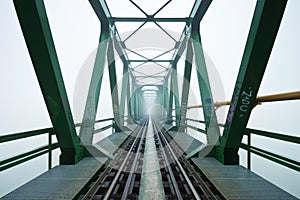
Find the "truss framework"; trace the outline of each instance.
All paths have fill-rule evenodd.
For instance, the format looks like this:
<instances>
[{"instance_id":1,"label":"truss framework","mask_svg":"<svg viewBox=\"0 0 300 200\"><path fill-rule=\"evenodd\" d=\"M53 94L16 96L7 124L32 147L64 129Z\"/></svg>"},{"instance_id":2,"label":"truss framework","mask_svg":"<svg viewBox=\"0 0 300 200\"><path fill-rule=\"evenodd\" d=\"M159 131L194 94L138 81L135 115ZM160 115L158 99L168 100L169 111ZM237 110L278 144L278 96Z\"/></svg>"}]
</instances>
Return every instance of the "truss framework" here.
<instances>
[{"instance_id":1,"label":"truss framework","mask_svg":"<svg viewBox=\"0 0 300 200\"><path fill-rule=\"evenodd\" d=\"M168 1L153 14L149 15L132 0L128 0L146 17L112 17L105 0L88 0L101 23L101 31L97 53L85 108L83 120L79 136L77 136L54 45L43 0L14 0L14 4L28 49L42 92L62 153L60 158L61 164L74 164L86 155L85 147L92 145L95 119L101 87L105 60L108 59L111 94L115 126L115 131L123 131L125 106L131 115L133 121L139 119L143 114L141 104L144 86L157 86L156 99L167 111L167 122L172 120L172 107L180 108L175 110L175 119L177 130L181 131L179 127L185 122L191 73L192 62L193 56L196 62L197 74L205 121L208 144L217 147L212 154L225 164L239 164L238 152L245 129L255 102L258 90L274 44L276 37L287 2L287 0L274 1L268 0L257 0L256 6L244 53L232 98L223 134L219 133L218 125L215 112L213 108L213 100L201 43L201 37L199 31L199 24L213 0L196 0L188 18L156 18L157 14L170 4L172 0ZM137 32L151 22L174 42L174 47L153 57L148 57L139 52L126 46L126 42L132 39ZM117 22L141 22L140 26L123 40L122 40L115 24ZM179 39L177 41L159 22L183 22L185 26ZM182 87L183 92L179 101L177 73L178 63L186 50L184 80ZM123 64L122 90L120 99L117 91L116 68L114 51L116 51ZM161 71L149 74L139 71L139 68L144 67L148 62L162 69ZM136 55L140 59L129 59L128 52ZM162 57L173 52L172 59L163 59Z\"/></svg>"}]
</instances>

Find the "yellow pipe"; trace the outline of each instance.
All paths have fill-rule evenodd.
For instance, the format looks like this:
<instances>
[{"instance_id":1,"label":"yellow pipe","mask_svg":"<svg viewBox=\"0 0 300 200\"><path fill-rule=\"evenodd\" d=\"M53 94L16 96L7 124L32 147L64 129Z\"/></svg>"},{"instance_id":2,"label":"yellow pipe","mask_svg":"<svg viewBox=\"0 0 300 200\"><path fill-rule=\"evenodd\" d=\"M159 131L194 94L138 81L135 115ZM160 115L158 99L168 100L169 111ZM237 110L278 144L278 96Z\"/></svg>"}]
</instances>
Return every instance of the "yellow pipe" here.
<instances>
[{"instance_id":1,"label":"yellow pipe","mask_svg":"<svg viewBox=\"0 0 300 200\"><path fill-rule=\"evenodd\" d=\"M291 92L278 94L270 95L265 96L257 97L256 101L256 105L265 102L281 101L290 100L295 100L300 99L300 91L295 91L297 92ZM227 105L231 105L230 104L231 101L224 101L220 102L217 102L214 104L216 108ZM187 109L200 108L202 108L202 105L195 105L191 106L188 106Z\"/></svg>"}]
</instances>

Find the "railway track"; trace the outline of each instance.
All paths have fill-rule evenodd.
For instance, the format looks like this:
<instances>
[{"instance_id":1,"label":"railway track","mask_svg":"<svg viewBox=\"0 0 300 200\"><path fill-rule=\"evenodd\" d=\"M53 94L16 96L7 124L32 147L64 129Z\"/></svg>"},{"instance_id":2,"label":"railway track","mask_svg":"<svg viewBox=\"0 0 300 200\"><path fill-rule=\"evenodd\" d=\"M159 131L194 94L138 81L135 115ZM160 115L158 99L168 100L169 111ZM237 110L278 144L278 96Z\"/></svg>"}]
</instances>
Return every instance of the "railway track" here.
<instances>
[{"instance_id":1,"label":"railway track","mask_svg":"<svg viewBox=\"0 0 300 200\"><path fill-rule=\"evenodd\" d=\"M116 153L116 158L108 162L93 179L93 181L85 192L79 196L79 199L190 199L224 199L212 185L207 180L203 179L202 174L194 168L191 162L184 159L184 153L175 142L171 142L172 138L164 129L158 121L154 119L144 119L134 131L132 135L125 140L121 147Z\"/></svg>"}]
</instances>

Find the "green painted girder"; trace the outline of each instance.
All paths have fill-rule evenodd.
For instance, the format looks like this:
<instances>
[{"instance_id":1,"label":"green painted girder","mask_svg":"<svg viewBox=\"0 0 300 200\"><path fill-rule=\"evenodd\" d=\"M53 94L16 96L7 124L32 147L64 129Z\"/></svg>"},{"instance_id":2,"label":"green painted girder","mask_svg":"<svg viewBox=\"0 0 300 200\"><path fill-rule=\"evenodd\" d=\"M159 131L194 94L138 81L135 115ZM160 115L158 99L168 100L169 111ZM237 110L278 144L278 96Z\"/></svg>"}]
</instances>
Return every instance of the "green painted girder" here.
<instances>
[{"instance_id":1,"label":"green painted girder","mask_svg":"<svg viewBox=\"0 0 300 200\"><path fill-rule=\"evenodd\" d=\"M155 62L153 63L158 62L168 62L169 63L173 61L174 60L161 60L153 59L155 60L150 59L144 60L146 59L138 59L136 60L126 60L130 63L137 62Z\"/></svg>"},{"instance_id":2,"label":"green painted girder","mask_svg":"<svg viewBox=\"0 0 300 200\"><path fill-rule=\"evenodd\" d=\"M157 18L149 16L145 18L139 17L111 17L107 19L112 23L117 22L188 22L189 20L189 18Z\"/></svg>"},{"instance_id":3,"label":"green painted girder","mask_svg":"<svg viewBox=\"0 0 300 200\"><path fill-rule=\"evenodd\" d=\"M207 11L209 7L212 2L212 0L197 0L194 5L189 17L191 19L191 23L195 25L197 25L202 19Z\"/></svg>"},{"instance_id":4,"label":"green painted girder","mask_svg":"<svg viewBox=\"0 0 300 200\"><path fill-rule=\"evenodd\" d=\"M187 48L185 64L184 77L182 89L181 103L180 110L180 121L179 123L180 127L185 123L187 108L188 99L189 95L190 85L191 75L192 69L193 53L192 44L191 40L188 40L187 43ZM180 129L179 129L179 131L184 131Z\"/></svg>"},{"instance_id":5,"label":"green painted girder","mask_svg":"<svg viewBox=\"0 0 300 200\"><path fill-rule=\"evenodd\" d=\"M135 106L135 98L136 82L135 83L134 79L132 75L130 75L131 79L131 88L130 103L130 112L133 120L135 120L136 113Z\"/></svg>"},{"instance_id":6,"label":"green painted girder","mask_svg":"<svg viewBox=\"0 0 300 200\"><path fill-rule=\"evenodd\" d=\"M128 81L129 77L128 72L128 65L126 62L124 65L123 63L123 68L122 85L121 95L120 104L120 126L123 127L124 125L124 117L126 102L126 97L128 94L128 88L129 90Z\"/></svg>"},{"instance_id":7,"label":"green painted girder","mask_svg":"<svg viewBox=\"0 0 300 200\"><path fill-rule=\"evenodd\" d=\"M170 64L175 65L177 65L177 63L181 56L185 48L185 47L182 48L183 45L185 45L186 36L186 32L187 32L190 26L189 26L191 23L196 24L200 23L200 22L204 16L208 9L212 1L213 0L197 0L195 2L191 12L188 18L187 26L184 29L179 40L180 41L175 44L175 49L177 46L177 51L175 51L172 58L173 62ZM171 71L170 69L169 72L167 76L167 78Z\"/></svg>"},{"instance_id":8,"label":"green painted girder","mask_svg":"<svg viewBox=\"0 0 300 200\"><path fill-rule=\"evenodd\" d=\"M76 133L75 127L65 87L53 40L46 12L43 0L13 0L14 4L26 43L33 65L47 108L54 129L58 140L61 151L60 160L60 164L73 164L77 162L82 158L81 149L79 145L79 139Z\"/></svg>"},{"instance_id":9,"label":"green painted girder","mask_svg":"<svg viewBox=\"0 0 300 200\"><path fill-rule=\"evenodd\" d=\"M179 45L178 49L175 52L172 59L173 60L171 63L172 66L168 72L166 79L169 77L169 73L171 77L171 85L170 87L172 91L172 99L174 99L175 107L175 114L176 120L175 118L176 124L176 126L179 127L180 119L180 104L179 100L178 83L177 68L177 64L183 53L186 47L186 43L187 39L186 35L182 35L181 42ZM171 111L170 113L172 113Z\"/></svg>"},{"instance_id":10,"label":"green painted girder","mask_svg":"<svg viewBox=\"0 0 300 200\"><path fill-rule=\"evenodd\" d=\"M235 87L225 125L223 135L221 141L221 153L222 153L218 159L226 164L238 164L239 162L238 150L250 116L251 112L256 100L258 90L261 82L277 35L287 2L287 0L276 1L268 0L258 0L256 6L243 56Z\"/></svg>"},{"instance_id":11,"label":"green painted girder","mask_svg":"<svg viewBox=\"0 0 300 200\"><path fill-rule=\"evenodd\" d=\"M172 87L173 85L173 80L171 75L170 79L169 94L169 99L167 111L167 119L166 123L168 124L172 124L173 123L172 118L173 101L174 98L172 97L174 96Z\"/></svg>"},{"instance_id":12,"label":"green painted girder","mask_svg":"<svg viewBox=\"0 0 300 200\"><path fill-rule=\"evenodd\" d=\"M150 75L146 75L142 76L134 76L137 78L157 78L162 79L160 78L165 78L165 76L160 76L154 75L156 76Z\"/></svg>"},{"instance_id":13,"label":"green painted girder","mask_svg":"<svg viewBox=\"0 0 300 200\"><path fill-rule=\"evenodd\" d=\"M214 106L214 100L212 95L210 83L207 70L204 54L201 41L200 32L199 33L200 25L200 20L199 23L193 23L191 29L191 36L195 58L196 67L198 82L203 111L205 122L206 127L207 145L219 145L220 132Z\"/></svg>"},{"instance_id":14,"label":"green painted girder","mask_svg":"<svg viewBox=\"0 0 300 200\"><path fill-rule=\"evenodd\" d=\"M89 0L90 3L93 9L101 23L107 24L105 25L111 24L108 19L109 18L111 18L111 15L108 8L106 4L103 0Z\"/></svg>"},{"instance_id":15,"label":"green painted girder","mask_svg":"<svg viewBox=\"0 0 300 200\"><path fill-rule=\"evenodd\" d=\"M131 100L130 102L132 91L131 93L132 89L132 85L130 85L130 75L128 75L127 82L127 97L126 95L127 102L126 100L127 105L126 103L127 109L127 115L128 115L127 119L127 123L132 123L133 121L131 114L132 113L131 109L132 111Z\"/></svg>"},{"instance_id":16,"label":"green painted girder","mask_svg":"<svg viewBox=\"0 0 300 200\"><path fill-rule=\"evenodd\" d=\"M175 108L180 108L179 94L178 85L177 67L177 64L175 65L173 65L171 73L172 82L172 86L173 96L174 100ZM180 109L175 109L176 122L176 126L179 127L180 119Z\"/></svg>"},{"instance_id":17,"label":"green painted girder","mask_svg":"<svg viewBox=\"0 0 300 200\"><path fill-rule=\"evenodd\" d=\"M183 53L186 47L186 43L187 37L185 32L186 26L179 40L180 41L182 42L178 42L175 46L177 46L177 47L172 57L172 62L170 63L171 67L170 67L166 76L165 80L167 80L169 76L174 68L175 67L176 69L174 70L177 70L177 64Z\"/></svg>"},{"instance_id":18,"label":"green painted girder","mask_svg":"<svg viewBox=\"0 0 300 200\"><path fill-rule=\"evenodd\" d=\"M162 98L162 105L165 110L167 110L168 106L168 104L167 104L169 100L168 91L168 89L166 85L163 85L162 90L162 94L161 92Z\"/></svg>"},{"instance_id":19,"label":"green painted girder","mask_svg":"<svg viewBox=\"0 0 300 200\"><path fill-rule=\"evenodd\" d=\"M82 123L79 134L81 142L81 145L86 147L92 145L93 136L94 132L94 127L98 105L99 98L101 89L103 76L105 65L106 56L105 52L107 51L108 42L109 38L109 29L108 24L101 23L101 30L98 47L95 60L94 65L92 76L90 82L86 103L83 118Z\"/></svg>"},{"instance_id":20,"label":"green painted girder","mask_svg":"<svg viewBox=\"0 0 300 200\"><path fill-rule=\"evenodd\" d=\"M108 45L107 55L108 61L108 67L110 84L112 101L113 111L114 118L115 122L115 131L117 132L121 132L120 115L119 100L118 93L117 80L115 63L114 50L113 44L113 40L111 38Z\"/></svg>"}]
</instances>

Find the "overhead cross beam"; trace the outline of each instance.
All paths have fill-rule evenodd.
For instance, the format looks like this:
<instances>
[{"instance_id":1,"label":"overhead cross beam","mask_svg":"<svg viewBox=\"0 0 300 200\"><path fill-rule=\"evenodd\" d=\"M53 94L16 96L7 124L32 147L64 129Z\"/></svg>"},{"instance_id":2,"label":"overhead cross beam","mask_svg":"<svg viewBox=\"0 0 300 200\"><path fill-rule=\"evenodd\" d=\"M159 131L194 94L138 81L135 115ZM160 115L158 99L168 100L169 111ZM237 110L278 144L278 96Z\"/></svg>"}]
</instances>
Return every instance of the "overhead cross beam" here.
<instances>
[{"instance_id":1,"label":"overhead cross beam","mask_svg":"<svg viewBox=\"0 0 300 200\"><path fill-rule=\"evenodd\" d=\"M239 164L239 159L238 152L252 109L255 104L258 91L269 59L284 12L288 0L275 1L269 0L258 0L256 6L246 45L232 98L224 129L223 135L221 141L221 155L217 158L225 164Z\"/></svg>"},{"instance_id":2,"label":"overhead cross beam","mask_svg":"<svg viewBox=\"0 0 300 200\"><path fill-rule=\"evenodd\" d=\"M112 17L108 19L109 21L114 22L188 22L189 20L189 18L157 18L149 16L149 17L144 18L140 17L135 17L137 18L131 17Z\"/></svg>"}]
</instances>

